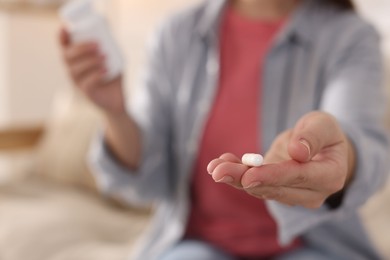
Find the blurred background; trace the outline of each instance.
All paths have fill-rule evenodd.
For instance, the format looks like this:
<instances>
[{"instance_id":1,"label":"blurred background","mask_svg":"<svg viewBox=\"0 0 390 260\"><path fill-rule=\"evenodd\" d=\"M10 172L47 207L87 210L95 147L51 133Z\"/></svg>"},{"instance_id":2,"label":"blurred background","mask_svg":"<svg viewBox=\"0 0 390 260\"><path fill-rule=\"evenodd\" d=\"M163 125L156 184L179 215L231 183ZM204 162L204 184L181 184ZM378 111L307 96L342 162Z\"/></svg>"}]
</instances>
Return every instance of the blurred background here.
<instances>
[{"instance_id":1,"label":"blurred background","mask_svg":"<svg viewBox=\"0 0 390 260\"><path fill-rule=\"evenodd\" d=\"M58 6L65 1L45 0L0 0L0 260L76 260L80 259L111 260L124 259L142 230L147 226L149 214L147 209L126 208L120 201L103 198L97 193L95 184L85 163L85 156L89 143L101 120L99 112L74 90L62 63L57 37L61 23L57 15ZM197 2L196 0L96 0L97 7L109 19L112 29L126 59L126 78L128 95L144 60L145 41L158 21L171 12ZM390 184L383 189L362 208L362 216L373 240L386 258L390 260ZM390 65L390 0L354 0L360 12L377 27L383 37L383 58ZM389 65L387 71L390 76Z\"/></svg>"}]
</instances>

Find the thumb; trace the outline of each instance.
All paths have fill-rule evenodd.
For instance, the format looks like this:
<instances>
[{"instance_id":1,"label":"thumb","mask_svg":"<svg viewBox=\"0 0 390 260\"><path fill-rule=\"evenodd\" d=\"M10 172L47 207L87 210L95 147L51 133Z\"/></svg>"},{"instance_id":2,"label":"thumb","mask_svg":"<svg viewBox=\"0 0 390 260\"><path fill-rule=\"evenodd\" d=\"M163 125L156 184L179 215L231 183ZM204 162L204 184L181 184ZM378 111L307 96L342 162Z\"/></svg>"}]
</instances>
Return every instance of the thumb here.
<instances>
[{"instance_id":1,"label":"thumb","mask_svg":"<svg viewBox=\"0 0 390 260\"><path fill-rule=\"evenodd\" d=\"M305 162L309 161L324 148L339 143L342 139L342 133L335 118L328 113L316 111L307 114L300 119L295 126L288 146L288 152L291 158L299 162Z\"/></svg>"}]
</instances>

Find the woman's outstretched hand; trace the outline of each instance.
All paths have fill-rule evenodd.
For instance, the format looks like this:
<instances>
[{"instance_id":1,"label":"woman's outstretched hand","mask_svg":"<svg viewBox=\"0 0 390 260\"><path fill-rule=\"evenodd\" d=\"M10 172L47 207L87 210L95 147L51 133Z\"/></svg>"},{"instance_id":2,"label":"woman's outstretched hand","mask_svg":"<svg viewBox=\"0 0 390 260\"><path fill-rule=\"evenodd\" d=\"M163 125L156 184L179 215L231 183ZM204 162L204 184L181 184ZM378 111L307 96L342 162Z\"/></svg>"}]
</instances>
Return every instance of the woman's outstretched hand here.
<instances>
[{"instance_id":1,"label":"woman's outstretched hand","mask_svg":"<svg viewBox=\"0 0 390 260\"><path fill-rule=\"evenodd\" d=\"M274 141L270 149L265 156L263 165L259 167L249 167L243 164L237 156L227 153L209 163L207 170L215 181L227 184L244 190L251 195L260 199L271 199L289 205L298 205L308 208L319 208L329 196L345 188L353 177L355 161L355 153L352 144L343 132L335 118L329 114L322 112L311 112L300 119L294 128L281 133Z\"/></svg>"}]
</instances>

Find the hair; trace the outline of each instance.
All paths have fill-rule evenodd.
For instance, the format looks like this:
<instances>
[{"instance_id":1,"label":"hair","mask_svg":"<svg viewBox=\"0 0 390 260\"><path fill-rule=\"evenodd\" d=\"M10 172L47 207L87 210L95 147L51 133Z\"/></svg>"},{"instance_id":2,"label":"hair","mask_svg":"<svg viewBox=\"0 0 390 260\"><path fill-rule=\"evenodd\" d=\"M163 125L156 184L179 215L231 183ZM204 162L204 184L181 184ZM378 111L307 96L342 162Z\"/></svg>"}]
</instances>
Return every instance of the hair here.
<instances>
[{"instance_id":1,"label":"hair","mask_svg":"<svg viewBox=\"0 0 390 260\"><path fill-rule=\"evenodd\" d=\"M328 4L332 5L345 10L355 10L355 7L353 2L351 1L353 0L322 0L328 2Z\"/></svg>"}]
</instances>

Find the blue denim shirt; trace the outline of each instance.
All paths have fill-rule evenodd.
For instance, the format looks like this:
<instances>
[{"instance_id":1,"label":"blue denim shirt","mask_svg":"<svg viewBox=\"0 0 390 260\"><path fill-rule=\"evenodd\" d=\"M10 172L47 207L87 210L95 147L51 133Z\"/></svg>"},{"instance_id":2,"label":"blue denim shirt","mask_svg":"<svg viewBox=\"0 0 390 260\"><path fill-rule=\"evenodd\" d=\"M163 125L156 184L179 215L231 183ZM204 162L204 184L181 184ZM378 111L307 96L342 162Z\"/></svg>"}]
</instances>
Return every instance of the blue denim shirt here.
<instances>
[{"instance_id":1,"label":"blue denim shirt","mask_svg":"<svg viewBox=\"0 0 390 260\"><path fill-rule=\"evenodd\" d=\"M372 27L351 11L343 11L323 5L322 0L305 0L294 13L276 38L266 58L262 78L262 100L259 104L259 121L263 127L260 136L263 151L267 151L275 137L282 131L293 126L299 118L310 111L321 110L333 114L355 146L357 154L357 165L354 179L347 189L340 207L332 210L325 205L316 210L286 206L274 201L266 201L268 208L277 224L280 244L286 244L299 235L308 245L328 253L330 259L375 259L379 258L366 236L359 219L357 209L384 183L389 167L389 143L382 122L385 109L385 98L383 86L383 70L378 35ZM105 147L102 134L97 138L91 149L91 166L102 191L111 196L119 197L131 203L141 204L153 202L156 206L155 216L150 227L133 259L155 259L164 250L180 239L184 232L189 211L189 195L190 177L205 123L217 91L219 70L219 22L226 0L209 0L172 16L159 27L150 44L149 59L145 72L136 90L128 104L128 111L134 118L142 131L143 147L143 162L137 172L132 172L120 165Z\"/></svg>"}]
</instances>

